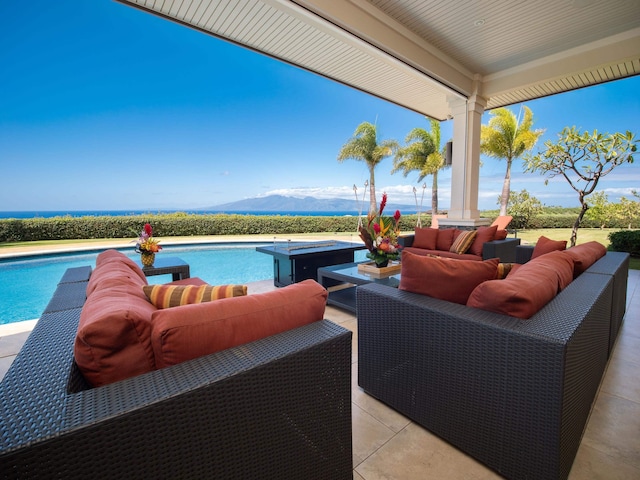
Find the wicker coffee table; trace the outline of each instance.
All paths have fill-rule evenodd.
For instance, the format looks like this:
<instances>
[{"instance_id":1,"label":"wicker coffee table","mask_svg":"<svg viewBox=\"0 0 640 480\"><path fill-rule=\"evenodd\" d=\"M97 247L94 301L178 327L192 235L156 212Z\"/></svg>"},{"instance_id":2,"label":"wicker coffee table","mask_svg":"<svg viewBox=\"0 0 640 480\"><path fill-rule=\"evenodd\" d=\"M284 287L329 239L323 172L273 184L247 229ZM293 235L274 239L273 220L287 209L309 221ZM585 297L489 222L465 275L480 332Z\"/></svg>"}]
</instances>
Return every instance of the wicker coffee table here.
<instances>
[{"instance_id":1,"label":"wicker coffee table","mask_svg":"<svg viewBox=\"0 0 640 480\"><path fill-rule=\"evenodd\" d=\"M396 288L400 285L400 274L379 278L375 276L364 273L358 270L358 263L347 263L342 264L318 268L317 273L317 282L326 287L336 286L336 283L341 284L338 288L333 288L329 291L329 295L327 303L350 311L356 313L356 290L357 286L372 283L378 283Z\"/></svg>"}]
</instances>

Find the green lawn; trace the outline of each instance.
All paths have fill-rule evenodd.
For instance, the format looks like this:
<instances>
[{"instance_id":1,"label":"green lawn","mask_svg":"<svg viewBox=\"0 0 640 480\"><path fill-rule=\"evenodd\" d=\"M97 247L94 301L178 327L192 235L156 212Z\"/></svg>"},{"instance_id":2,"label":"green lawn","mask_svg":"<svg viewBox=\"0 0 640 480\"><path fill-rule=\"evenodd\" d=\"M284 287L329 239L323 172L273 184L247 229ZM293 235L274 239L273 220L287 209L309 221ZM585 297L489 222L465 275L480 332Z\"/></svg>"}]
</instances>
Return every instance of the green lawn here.
<instances>
[{"instance_id":1,"label":"green lawn","mask_svg":"<svg viewBox=\"0 0 640 480\"><path fill-rule=\"evenodd\" d=\"M540 229L536 230L521 230L517 232L517 237L522 239L522 244L534 244L541 235L554 240L565 240L569 243L571 236L572 229ZM617 229L607 229L579 228L577 235L577 244L585 243L591 241L596 241L608 247L610 242L608 236L610 232L620 231ZM630 258L630 268L640 270L640 258ZM512 233L509 237L513 237Z\"/></svg>"}]
</instances>

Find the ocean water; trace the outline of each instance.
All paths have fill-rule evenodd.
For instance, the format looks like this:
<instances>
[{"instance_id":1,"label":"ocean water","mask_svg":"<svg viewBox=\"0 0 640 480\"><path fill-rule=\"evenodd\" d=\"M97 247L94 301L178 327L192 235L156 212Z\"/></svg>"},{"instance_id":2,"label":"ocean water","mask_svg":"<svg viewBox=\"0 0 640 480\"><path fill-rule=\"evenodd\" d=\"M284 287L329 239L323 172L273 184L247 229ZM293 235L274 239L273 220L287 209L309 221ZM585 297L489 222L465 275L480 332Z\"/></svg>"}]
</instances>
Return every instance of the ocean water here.
<instances>
[{"instance_id":1,"label":"ocean water","mask_svg":"<svg viewBox=\"0 0 640 480\"><path fill-rule=\"evenodd\" d=\"M156 214L167 214L181 212L189 214L222 214L257 215L264 216L271 215L294 216L357 216L357 211L299 211L293 212L271 211L229 211L199 210L195 211L175 210L147 211L149 210L107 210L103 211L95 210L71 211L0 211L0 219L8 219L49 218L63 216L77 217L90 216L126 216Z\"/></svg>"}]
</instances>

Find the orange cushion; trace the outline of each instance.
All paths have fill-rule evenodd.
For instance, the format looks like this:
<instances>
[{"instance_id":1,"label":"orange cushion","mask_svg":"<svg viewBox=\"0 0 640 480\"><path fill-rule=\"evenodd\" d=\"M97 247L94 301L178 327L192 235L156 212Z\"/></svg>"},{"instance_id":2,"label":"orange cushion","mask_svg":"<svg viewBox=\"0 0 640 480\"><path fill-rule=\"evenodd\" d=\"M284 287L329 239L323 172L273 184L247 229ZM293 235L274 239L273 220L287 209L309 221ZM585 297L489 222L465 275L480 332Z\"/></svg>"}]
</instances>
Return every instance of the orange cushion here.
<instances>
[{"instance_id":1,"label":"orange cushion","mask_svg":"<svg viewBox=\"0 0 640 480\"><path fill-rule=\"evenodd\" d=\"M131 269L137 275L146 282L146 277L144 273L141 268L137 265L135 261L128 257L120 251L114 249L110 249L103 252L98 255L96 259L96 270L100 268L103 265L110 262L117 262L125 265Z\"/></svg>"},{"instance_id":2,"label":"orange cushion","mask_svg":"<svg viewBox=\"0 0 640 480\"><path fill-rule=\"evenodd\" d=\"M442 229L438 230L438 234L436 244L436 250L449 251L454 240L454 235L458 231L454 228L448 228L446 229Z\"/></svg>"},{"instance_id":3,"label":"orange cushion","mask_svg":"<svg viewBox=\"0 0 640 480\"><path fill-rule=\"evenodd\" d=\"M438 234L438 230L431 228L415 228L415 233L414 240L412 246L416 248L421 248L431 250L435 250L437 242Z\"/></svg>"},{"instance_id":4,"label":"orange cushion","mask_svg":"<svg viewBox=\"0 0 640 480\"><path fill-rule=\"evenodd\" d=\"M467 252L477 236L477 233L474 229L469 231L461 231L455 239L449 251L453 253L459 254L463 254Z\"/></svg>"},{"instance_id":5,"label":"orange cushion","mask_svg":"<svg viewBox=\"0 0 640 480\"><path fill-rule=\"evenodd\" d=\"M530 318L556 296L558 292L571 282L573 270L573 261L563 252L553 252L520 266L503 280L488 281L477 286L470 295L467 302L467 306L524 319Z\"/></svg>"},{"instance_id":6,"label":"orange cushion","mask_svg":"<svg viewBox=\"0 0 640 480\"><path fill-rule=\"evenodd\" d=\"M183 306L179 308L159 310L153 314L151 339L157 367L161 368L243 344L323 319L327 296L327 291L314 280L306 280L271 292L240 297L229 298L213 302Z\"/></svg>"},{"instance_id":7,"label":"orange cushion","mask_svg":"<svg viewBox=\"0 0 640 480\"><path fill-rule=\"evenodd\" d=\"M475 255L482 256L483 252L483 247L484 243L489 242L494 240L497 230L497 226L492 226L488 227L480 227L476 230L477 234L475 238L468 251L467 252Z\"/></svg>"},{"instance_id":8,"label":"orange cushion","mask_svg":"<svg viewBox=\"0 0 640 480\"><path fill-rule=\"evenodd\" d=\"M212 286L206 285L147 285L143 286L143 291L151 303L157 308L168 308L190 304L207 302L230 297L243 296L247 294L247 287L244 285L232 285Z\"/></svg>"},{"instance_id":9,"label":"orange cushion","mask_svg":"<svg viewBox=\"0 0 640 480\"><path fill-rule=\"evenodd\" d=\"M114 279L117 283L129 285L132 290L140 291L140 287L147 284L146 278L142 278L133 271L130 267L123 263L118 261L113 261L100 264L91 274L86 291L87 297L97 290L105 289Z\"/></svg>"},{"instance_id":10,"label":"orange cushion","mask_svg":"<svg viewBox=\"0 0 640 480\"><path fill-rule=\"evenodd\" d=\"M461 260L416 255L406 251L402 253L400 289L465 305L467 299L476 286L484 281L496 278L498 258L485 261Z\"/></svg>"},{"instance_id":11,"label":"orange cushion","mask_svg":"<svg viewBox=\"0 0 640 480\"><path fill-rule=\"evenodd\" d=\"M100 386L151 371L156 368L150 340L151 329L150 322L153 313L156 309L144 298L108 287L95 292L87 299L81 312L79 324L74 346L75 361L86 379L94 386Z\"/></svg>"},{"instance_id":12,"label":"orange cushion","mask_svg":"<svg viewBox=\"0 0 640 480\"><path fill-rule=\"evenodd\" d=\"M507 230L503 230L496 230L495 237L494 235L494 240L503 240L507 238L508 234Z\"/></svg>"},{"instance_id":13,"label":"orange cushion","mask_svg":"<svg viewBox=\"0 0 640 480\"><path fill-rule=\"evenodd\" d=\"M567 249L566 252L574 261L574 278L581 274L599 259L606 254L606 247L598 242L593 241L582 244Z\"/></svg>"},{"instance_id":14,"label":"orange cushion","mask_svg":"<svg viewBox=\"0 0 640 480\"><path fill-rule=\"evenodd\" d=\"M560 250L565 250L567 241L560 241L552 240L542 235L538 240L536 244L532 253L531 259L535 258L550 252Z\"/></svg>"}]
</instances>

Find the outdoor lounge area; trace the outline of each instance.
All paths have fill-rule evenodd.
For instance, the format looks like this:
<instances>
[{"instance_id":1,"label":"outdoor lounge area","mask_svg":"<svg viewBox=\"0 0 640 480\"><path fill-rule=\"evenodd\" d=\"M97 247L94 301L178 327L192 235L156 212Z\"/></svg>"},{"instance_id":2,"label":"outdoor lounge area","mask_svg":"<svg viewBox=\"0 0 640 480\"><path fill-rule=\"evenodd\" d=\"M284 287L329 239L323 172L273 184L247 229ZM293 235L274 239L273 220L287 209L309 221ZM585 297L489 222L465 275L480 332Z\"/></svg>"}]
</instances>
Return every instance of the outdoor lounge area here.
<instances>
[{"instance_id":1,"label":"outdoor lounge area","mask_svg":"<svg viewBox=\"0 0 640 480\"><path fill-rule=\"evenodd\" d=\"M417 479L502 478L496 473L450 445L432 433L365 393L358 385L358 324L356 316L328 305L324 317L354 333L351 342L351 395L353 479ZM606 368L605 375L568 479L614 478L619 479L636 479L640 473L640 393L634 379L639 366L640 336L640 276L638 270L631 270L628 278L626 315ZM0 355L3 375L34 325L32 321L24 326L17 324L0 327ZM249 294L275 290L271 280L249 284ZM245 442L249 445L239 457L252 458L250 442ZM11 328L26 328L27 331L12 333ZM129 428L142 428L143 424L133 422ZM228 454L238 455L238 450Z\"/></svg>"}]
</instances>

